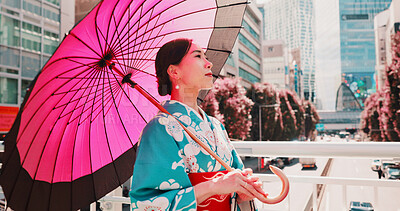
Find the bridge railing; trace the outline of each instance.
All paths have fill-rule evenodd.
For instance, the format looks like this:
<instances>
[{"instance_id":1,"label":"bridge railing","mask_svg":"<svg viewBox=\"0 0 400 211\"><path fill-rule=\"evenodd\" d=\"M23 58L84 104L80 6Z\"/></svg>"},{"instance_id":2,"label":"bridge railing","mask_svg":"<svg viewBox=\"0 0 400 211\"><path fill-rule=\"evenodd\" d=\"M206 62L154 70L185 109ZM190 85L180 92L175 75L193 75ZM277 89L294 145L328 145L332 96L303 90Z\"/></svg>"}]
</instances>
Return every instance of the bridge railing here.
<instances>
[{"instance_id":1,"label":"bridge railing","mask_svg":"<svg viewBox=\"0 0 400 211\"><path fill-rule=\"evenodd\" d=\"M327 158L361 158L384 159L400 159L400 143L357 142L288 142L247 141L243 142L232 142L240 156L265 157L304 157ZM370 179L333 177L311 176L304 176L288 175L290 183L306 183L314 185L310 202L304 209L314 208L312 210L318 210L317 195L319 184L334 184L343 186L343 202L346 203L346 187L350 185L353 186L372 186L377 194L377 187L385 187L400 188L400 182L391 180L386 180ZM103 207L108 204L108 207L117 207L117 204L130 204L129 198L114 196L105 196L100 201ZM256 174L264 184L280 180L276 176L267 174ZM264 206L259 203L260 210L275 210L269 206ZM292 210L288 202L285 201L284 210ZM288 198L292 200L297 200L289 194ZM283 210L281 206L278 210ZM117 211L120 209L113 209L112 210ZM342 207L346 207L345 203ZM110 206L111 204L115 206Z\"/></svg>"}]
</instances>

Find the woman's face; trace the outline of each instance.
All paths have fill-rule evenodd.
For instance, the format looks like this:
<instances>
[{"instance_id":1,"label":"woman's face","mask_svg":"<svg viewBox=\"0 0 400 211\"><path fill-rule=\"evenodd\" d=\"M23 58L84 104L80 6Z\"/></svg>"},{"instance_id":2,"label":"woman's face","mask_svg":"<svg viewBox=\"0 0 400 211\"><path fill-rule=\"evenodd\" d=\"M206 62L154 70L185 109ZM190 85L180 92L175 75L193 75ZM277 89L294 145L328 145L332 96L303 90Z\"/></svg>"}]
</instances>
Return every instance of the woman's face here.
<instances>
[{"instance_id":1,"label":"woman's face","mask_svg":"<svg viewBox=\"0 0 400 211\"><path fill-rule=\"evenodd\" d=\"M211 88L213 84L213 78L211 70L212 66L211 62L207 60L203 50L196 44L193 43L190 48L187 54L186 54L178 65L176 65L181 76L179 83L182 88L207 89Z\"/></svg>"}]
</instances>

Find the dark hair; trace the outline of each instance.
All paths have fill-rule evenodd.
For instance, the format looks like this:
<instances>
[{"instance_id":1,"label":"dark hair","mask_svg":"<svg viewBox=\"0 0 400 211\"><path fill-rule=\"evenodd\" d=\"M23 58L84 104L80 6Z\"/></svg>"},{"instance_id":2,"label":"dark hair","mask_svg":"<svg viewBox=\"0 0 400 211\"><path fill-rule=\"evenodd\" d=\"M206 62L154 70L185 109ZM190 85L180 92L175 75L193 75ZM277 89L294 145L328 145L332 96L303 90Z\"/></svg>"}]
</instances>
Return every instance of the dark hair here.
<instances>
[{"instance_id":1,"label":"dark hair","mask_svg":"<svg viewBox=\"0 0 400 211\"><path fill-rule=\"evenodd\" d=\"M171 94L172 86L167 70L170 65L178 65L186 54L187 54L192 44L192 39L180 38L170 41L162 46L159 50L156 56L155 65L156 72L158 85L158 91L161 96L169 95Z\"/></svg>"}]
</instances>

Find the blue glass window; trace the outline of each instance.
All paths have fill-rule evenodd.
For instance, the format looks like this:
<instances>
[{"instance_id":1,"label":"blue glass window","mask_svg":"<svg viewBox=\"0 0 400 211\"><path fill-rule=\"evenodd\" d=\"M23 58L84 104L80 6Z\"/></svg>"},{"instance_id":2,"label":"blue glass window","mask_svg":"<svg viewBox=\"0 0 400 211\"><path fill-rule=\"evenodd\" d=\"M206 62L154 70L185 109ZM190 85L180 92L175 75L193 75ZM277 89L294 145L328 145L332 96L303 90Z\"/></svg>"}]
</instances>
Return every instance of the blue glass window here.
<instances>
[{"instance_id":1,"label":"blue glass window","mask_svg":"<svg viewBox=\"0 0 400 211\"><path fill-rule=\"evenodd\" d=\"M258 71L260 71L260 64L246 54L240 50L239 51L239 59L241 60L248 65Z\"/></svg>"}]
</instances>

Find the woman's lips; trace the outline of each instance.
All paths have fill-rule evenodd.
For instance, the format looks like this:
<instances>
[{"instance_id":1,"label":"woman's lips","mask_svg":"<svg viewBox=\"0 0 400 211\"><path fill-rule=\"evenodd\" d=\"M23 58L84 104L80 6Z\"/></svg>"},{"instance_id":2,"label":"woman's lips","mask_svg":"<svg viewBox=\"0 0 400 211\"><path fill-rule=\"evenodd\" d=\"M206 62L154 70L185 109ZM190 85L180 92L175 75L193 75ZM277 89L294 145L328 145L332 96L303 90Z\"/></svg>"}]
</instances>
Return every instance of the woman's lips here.
<instances>
[{"instance_id":1,"label":"woman's lips","mask_svg":"<svg viewBox=\"0 0 400 211\"><path fill-rule=\"evenodd\" d=\"M212 73L208 73L204 75L212 77L214 75Z\"/></svg>"}]
</instances>

